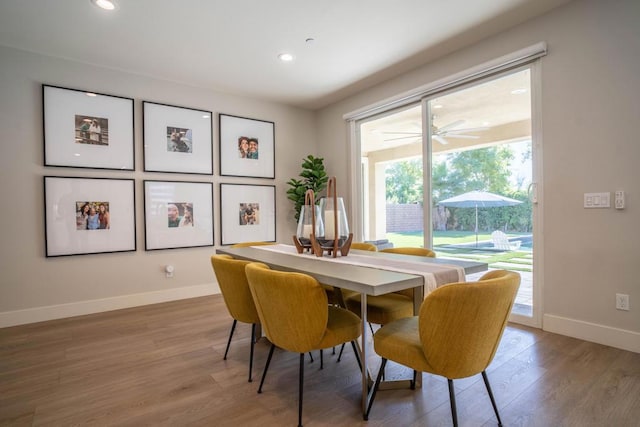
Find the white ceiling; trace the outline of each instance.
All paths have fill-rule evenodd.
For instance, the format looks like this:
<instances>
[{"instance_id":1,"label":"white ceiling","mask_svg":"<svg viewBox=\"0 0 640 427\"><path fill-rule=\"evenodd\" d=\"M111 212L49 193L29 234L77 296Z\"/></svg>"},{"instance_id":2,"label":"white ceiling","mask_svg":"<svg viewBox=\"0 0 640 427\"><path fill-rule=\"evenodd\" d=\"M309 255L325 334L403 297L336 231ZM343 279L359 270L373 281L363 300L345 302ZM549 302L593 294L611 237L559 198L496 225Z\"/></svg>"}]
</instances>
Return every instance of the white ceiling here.
<instances>
[{"instance_id":1,"label":"white ceiling","mask_svg":"<svg viewBox=\"0 0 640 427\"><path fill-rule=\"evenodd\" d=\"M86 0L0 0L0 44L7 46L140 74L218 91L279 102L310 109L320 108L393 76L546 12L568 0L299 0L116 0L118 7L115 12L105 12ZM285 50L295 56L293 63L282 63L276 57ZM314 43L305 43L308 38L314 38Z\"/></svg>"}]
</instances>

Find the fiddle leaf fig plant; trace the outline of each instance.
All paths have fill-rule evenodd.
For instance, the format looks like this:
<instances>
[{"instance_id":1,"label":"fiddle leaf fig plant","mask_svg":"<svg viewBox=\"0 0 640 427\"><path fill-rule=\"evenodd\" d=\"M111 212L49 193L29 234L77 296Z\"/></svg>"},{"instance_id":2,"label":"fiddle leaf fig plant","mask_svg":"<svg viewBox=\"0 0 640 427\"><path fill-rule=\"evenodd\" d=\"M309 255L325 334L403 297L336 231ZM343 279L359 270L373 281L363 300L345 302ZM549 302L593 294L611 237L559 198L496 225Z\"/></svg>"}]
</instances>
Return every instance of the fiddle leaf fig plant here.
<instances>
[{"instance_id":1,"label":"fiddle leaf fig plant","mask_svg":"<svg viewBox=\"0 0 640 427\"><path fill-rule=\"evenodd\" d=\"M302 167L302 171L299 176L303 179L291 178L287 183L290 187L287 191L287 195L288 199L294 202L295 218L298 221L301 208L304 204L305 200L305 194L308 189L313 190L316 196L326 188L329 177L327 175L322 158L310 155L303 159Z\"/></svg>"}]
</instances>

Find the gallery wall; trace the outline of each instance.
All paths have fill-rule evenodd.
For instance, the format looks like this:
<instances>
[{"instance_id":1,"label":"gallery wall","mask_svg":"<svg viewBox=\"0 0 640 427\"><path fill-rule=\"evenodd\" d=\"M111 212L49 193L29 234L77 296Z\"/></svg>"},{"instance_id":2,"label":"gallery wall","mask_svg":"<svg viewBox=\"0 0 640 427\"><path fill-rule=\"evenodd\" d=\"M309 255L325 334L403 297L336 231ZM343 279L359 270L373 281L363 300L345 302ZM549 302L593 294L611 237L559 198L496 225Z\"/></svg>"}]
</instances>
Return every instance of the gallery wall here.
<instances>
[{"instance_id":1,"label":"gallery wall","mask_svg":"<svg viewBox=\"0 0 640 427\"><path fill-rule=\"evenodd\" d=\"M538 284L542 289L542 325L544 329L640 352L640 282L638 268L640 257L640 170L640 149L637 120L640 109L640 3L635 0L617 0L610 2L594 0L576 0L549 13L372 88L319 111L317 140L328 142L319 146L319 154L335 167L339 176L349 176L349 132L344 115L436 81L540 42L547 42L548 54L541 59L541 139L542 169L539 208L542 214L538 225L542 244L537 251ZM624 209L583 209L583 194L590 192L613 192L617 190L626 191L627 205ZM629 294L631 308L628 312L615 309L615 293ZM349 192L348 181L342 179L340 192Z\"/></svg>"},{"instance_id":2,"label":"gallery wall","mask_svg":"<svg viewBox=\"0 0 640 427\"><path fill-rule=\"evenodd\" d=\"M0 327L214 293L218 293L209 260L213 247L145 251L143 205L144 199L143 180L158 180L212 182L214 191L214 243L220 244L219 183L276 185L276 241L287 241L295 231L292 203L286 199L286 181L300 172L303 157L316 152L313 113L305 110L207 90L4 47L0 47L0 126L4 151L0 159L0 185L4 209L4 219L1 223ZM135 149L135 171L114 171L43 166L43 136L42 83L49 85L86 90L134 99ZM135 180L136 239L137 251L45 258L43 180L44 176L121 178ZM213 137L214 175L196 175L143 172L142 100L204 110L213 112ZM275 148L276 166L275 179L222 177L219 172L218 113L275 122ZM174 265L174 278L165 278L165 265Z\"/></svg>"}]
</instances>

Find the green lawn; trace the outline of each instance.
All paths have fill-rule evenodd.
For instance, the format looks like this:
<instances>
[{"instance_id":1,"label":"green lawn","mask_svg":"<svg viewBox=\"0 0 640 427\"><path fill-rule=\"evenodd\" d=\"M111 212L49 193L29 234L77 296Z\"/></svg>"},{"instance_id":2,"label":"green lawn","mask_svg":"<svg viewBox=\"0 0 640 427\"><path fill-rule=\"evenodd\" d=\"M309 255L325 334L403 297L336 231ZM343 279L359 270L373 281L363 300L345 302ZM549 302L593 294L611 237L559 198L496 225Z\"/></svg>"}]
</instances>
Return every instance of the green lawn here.
<instances>
[{"instance_id":1,"label":"green lawn","mask_svg":"<svg viewBox=\"0 0 640 427\"><path fill-rule=\"evenodd\" d=\"M532 271L533 260L531 256L531 252L525 251L511 251L505 252L486 250L480 248L476 249L474 246L453 248L447 247L447 245L475 242L476 237L474 232L456 231L438 231L434 233L434 249L439 257L445 257L474 260L480 261L488 263L491 268L503 268L504 264L498 265L494 265L497 263L507 263L510 265L507 269L517 271ZM413 232L411 233L387 233L387 238L397 247L406 246L415 247L419 247L423 246L423 232ZM491 233L478 233L478 241L491 240ZM510 233L510 235L518 235L518 233Z\"/></svg>"}]
</instances>

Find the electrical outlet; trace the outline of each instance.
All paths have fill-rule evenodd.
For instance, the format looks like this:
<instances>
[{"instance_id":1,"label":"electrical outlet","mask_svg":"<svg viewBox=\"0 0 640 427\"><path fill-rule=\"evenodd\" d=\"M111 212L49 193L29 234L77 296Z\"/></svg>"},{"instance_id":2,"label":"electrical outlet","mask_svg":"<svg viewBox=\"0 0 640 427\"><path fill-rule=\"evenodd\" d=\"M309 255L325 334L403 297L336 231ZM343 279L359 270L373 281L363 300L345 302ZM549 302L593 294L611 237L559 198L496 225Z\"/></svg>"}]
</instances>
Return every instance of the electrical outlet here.
<instances>
[{"instance_id":1,"label":"electrical outlet","mask_svg":"<svg viewBox=\"0 0 640 427\"><path fill-rule=\"evenodd\" d=\"M165 268L165 274L166 278L173 278L174 274L174 267L171 265L167 265Z\"/></svg>"},{"instance_id":2,"label":"electrical outlet","mask_svg":"<svg viewBox=\"0 0 640 427\"><path fill-rule=\"evenodd\" d=\"M616 309L621 310L628 311L629 309L629 295L625 294L616 294Z\"/></svg>"}]
</instances>

